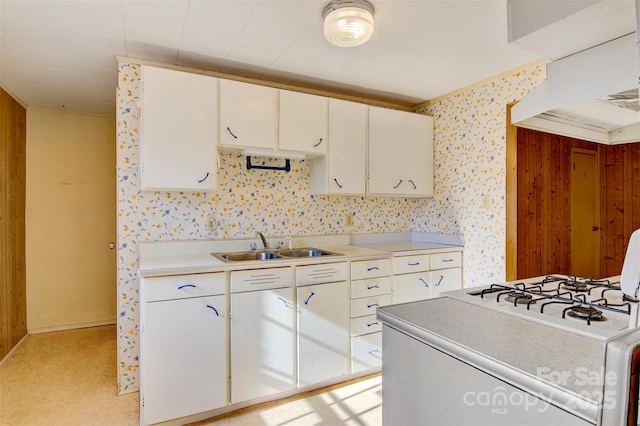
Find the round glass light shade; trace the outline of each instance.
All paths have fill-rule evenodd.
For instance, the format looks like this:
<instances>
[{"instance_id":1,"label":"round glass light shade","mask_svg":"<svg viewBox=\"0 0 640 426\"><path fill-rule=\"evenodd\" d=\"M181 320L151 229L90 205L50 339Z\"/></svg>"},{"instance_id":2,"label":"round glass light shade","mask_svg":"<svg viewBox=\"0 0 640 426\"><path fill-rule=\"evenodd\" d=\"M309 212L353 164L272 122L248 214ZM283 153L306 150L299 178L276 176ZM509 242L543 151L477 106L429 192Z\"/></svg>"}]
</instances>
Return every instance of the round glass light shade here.
<instances>
[{"instance_id":1,"label":"round glass light shade","mask_svg":"<svg viewBox=\"0 0 640 426\"><path fill-rule=\"evenodd\" d=\"M368 41L371 37L373 33L373 15L367 10L357 7L342 7L332 11L325 16L324 23L324 37L332 44L339 47L353 47L358 46Z\"/></svg>"}]
</instances>

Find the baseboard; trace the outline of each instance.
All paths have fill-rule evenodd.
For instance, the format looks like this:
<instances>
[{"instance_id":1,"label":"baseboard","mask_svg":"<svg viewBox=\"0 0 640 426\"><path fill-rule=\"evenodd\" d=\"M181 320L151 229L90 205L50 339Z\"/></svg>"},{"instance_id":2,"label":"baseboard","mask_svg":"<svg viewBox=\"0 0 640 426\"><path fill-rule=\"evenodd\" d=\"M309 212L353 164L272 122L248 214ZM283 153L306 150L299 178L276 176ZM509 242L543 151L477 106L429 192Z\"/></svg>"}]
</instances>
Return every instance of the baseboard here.
<instances>
[{"instance_id":1,"label":"baseboard","mask_svg":"<svg viewBox=\"0 0 640 426\"><path fill-rule=\"evenodd\" d=\"M0 360L0 365L1 367L4 362L4 361L8 359L11 355L18 347L23 342L24 342L28 335L28 332L26 335L22 337L18 343L5 355L5 357Z\"/></svg>"},{"instance_id":2,"label":"baseboard","mask_svg":"<svg viewBox=\"0 0 640 426\"><path fill-rule=\"evenodd\" d=\"M28 334L37 334L44 333L77 329L95 327L99 326L112 325L116 324L116 320L98 321L78 324L74 324L52 327L46 327L40 328L28 329Z\"/></svg>"}]
</instances>

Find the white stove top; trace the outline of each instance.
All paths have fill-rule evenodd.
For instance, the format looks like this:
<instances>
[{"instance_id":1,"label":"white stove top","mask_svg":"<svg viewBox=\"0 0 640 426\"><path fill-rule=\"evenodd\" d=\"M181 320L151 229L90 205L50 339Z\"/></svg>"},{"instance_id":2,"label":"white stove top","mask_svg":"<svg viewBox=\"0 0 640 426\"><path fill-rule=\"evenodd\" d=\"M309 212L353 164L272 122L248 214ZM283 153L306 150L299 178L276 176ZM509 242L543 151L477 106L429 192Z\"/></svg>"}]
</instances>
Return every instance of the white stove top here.
<instances>
[{"instance_id":1,"label":"white stove top","mask_svg":"<svg viewBox=\"0 0 640 426\"><path fill-rule=\"evenodd\" d=\"M470 288L444 293L444 296L556 328L599 340L608 341L629 331L631 305L622 301L623 293L618 289L608 290L603 293L605 283L599 284L587 284L588 291L578 291L566 290L564 280L583 282L587 280L571 278L560 275L553 275L553 277L564 281L552 281L540 284L546 277L538 277L489 286ZM583 306L599 309L604 320L596 315L588 318L578 318L570 307ZM531 303L523 296L509 298L509 293L515 289L517 291L522 288L533 299ZM607 279L611 285L619 288L619 276ZM561 299L553 300L552 296L559 295ZM604 298L609 306L599 306L605 303ZM582 301L587 302L592 305L578 303Z\"/></svg>"}]
</instances>

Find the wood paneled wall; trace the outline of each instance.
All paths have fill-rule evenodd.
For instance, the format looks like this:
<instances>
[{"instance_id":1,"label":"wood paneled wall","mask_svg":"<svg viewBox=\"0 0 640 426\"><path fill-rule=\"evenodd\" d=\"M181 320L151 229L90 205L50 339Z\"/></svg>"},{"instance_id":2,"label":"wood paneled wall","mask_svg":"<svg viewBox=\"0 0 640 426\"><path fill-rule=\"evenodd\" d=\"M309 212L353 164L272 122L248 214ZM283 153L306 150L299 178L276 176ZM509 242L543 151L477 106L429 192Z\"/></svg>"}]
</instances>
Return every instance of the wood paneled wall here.
<instances>
[{"instance_id":1,"label":"wood paneled wall","mask_svg":"<svg viewBox=\"0 0 640 426\"><path fill-rule=\"evenodd\" d=\"M26 323L25 219L26 173L26 110L7 93L0 88L0 260L0 360L27 334Z\"/></svg>"},{"instance_id":2,"label":"wood paneled wall","mask_svg":"<svg viewBox=\"0 0 640 426\"><path fill-rule=\"evenodd\" d=\"M571 274L571 239L570 172L572 147L599 152L600 170L600 277L615 275L620 273L630 233L640 226L640 143L609 146L526 129L518 128L517 133L517 279L554 273Z\"/></svg>"},{"instance_id":3,"label":"wood paneled wall","mask_svg":"<svg viewBox=\"0 0 640 426\"><path fill-rule=\"evenodd\" d=\"M620 274L628 241L632 232L640 227L640 143L606 146L600 148L600 174L601 178L600 223L600 243L601 261L600 268L602 277Z\"/></svg>"}]
</instances>

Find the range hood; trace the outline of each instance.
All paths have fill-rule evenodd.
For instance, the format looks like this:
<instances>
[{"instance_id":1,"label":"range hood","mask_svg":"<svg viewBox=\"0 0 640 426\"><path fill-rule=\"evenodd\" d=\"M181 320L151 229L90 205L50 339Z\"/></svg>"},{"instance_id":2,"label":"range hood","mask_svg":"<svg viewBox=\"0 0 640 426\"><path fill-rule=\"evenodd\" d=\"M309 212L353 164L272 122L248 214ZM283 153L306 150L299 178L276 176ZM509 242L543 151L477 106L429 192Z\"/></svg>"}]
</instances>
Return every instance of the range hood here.
<instances>
[{"instance_id":1,"label":"range hood","mask_svg":"<svg viewBox=\"0 0 640 426\"><path fill-rule=\"evenodd\" d=\"M640 66L638 56L636 33L632 33L552 62L547 65L547 80L533 90L512 108L512 123L517 126L605 144L614 144L640 141L640 123L639 84Z\"/></svg>"}]
</instances>

